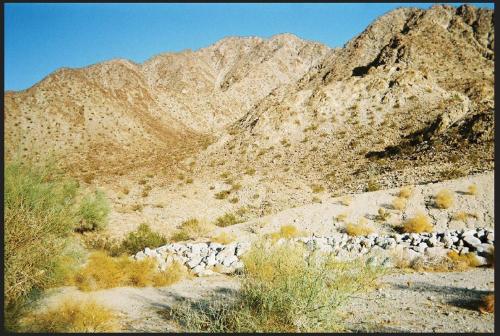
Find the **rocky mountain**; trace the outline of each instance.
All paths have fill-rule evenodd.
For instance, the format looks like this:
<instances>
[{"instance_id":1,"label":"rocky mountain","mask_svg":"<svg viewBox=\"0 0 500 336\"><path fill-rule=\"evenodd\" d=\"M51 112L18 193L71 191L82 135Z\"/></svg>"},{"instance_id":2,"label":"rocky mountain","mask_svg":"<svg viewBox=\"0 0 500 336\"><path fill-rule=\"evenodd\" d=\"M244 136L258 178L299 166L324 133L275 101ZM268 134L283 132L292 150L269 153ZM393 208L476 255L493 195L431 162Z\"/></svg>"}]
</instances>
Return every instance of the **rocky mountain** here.
<instances>
[{"instance_id":1,"label":"rocky mountain","mask_svg":"<svg viewBox=\"0 0 500 336\"><path fill-rule=\"evenodd\" d=\"M241 209L259 215L311 202L320 202L331 195L443 180L494 169L494 11L464 5L459 7L436 5L429 9L401 8L383 15L342 48L333 49L286 33L269 38L227 38L200 50L158 55L142 64L115 60L80 69L61 69L26 91L5 93L6 155L19 151L29 154L55 149L66 154L65 158L78 175L95 177L108 190L115 204L116 224L127 222L126 231L145 218L152 223L177 223L191 216L194 209L211 220L222 213ZM135 182L145 174L151 176L146 193ZM114 180L117 174L122 176L121 183ZM121 193L124 186L132 192Z\"/></svg>"}]
</instances>

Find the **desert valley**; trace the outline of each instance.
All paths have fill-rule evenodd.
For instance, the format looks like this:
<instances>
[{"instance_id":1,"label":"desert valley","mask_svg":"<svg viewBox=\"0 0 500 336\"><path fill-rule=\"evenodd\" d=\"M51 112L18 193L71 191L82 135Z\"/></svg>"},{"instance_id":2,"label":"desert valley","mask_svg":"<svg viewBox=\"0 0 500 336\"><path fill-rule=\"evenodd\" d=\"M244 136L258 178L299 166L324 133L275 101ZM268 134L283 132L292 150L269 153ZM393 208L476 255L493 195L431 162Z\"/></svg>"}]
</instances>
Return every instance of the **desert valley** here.
<instances>
[{"instance_id":1,"label":"desert valley","mask_svg":"<svg viewBox=\"0 0 500 336\"><path fill-rule=\"evenodd\" d=\"M258 37L227 37L206 48L157 55L140 64L124 59L116 59L82 68L61 68L27 90L4 93L5 164L5 284L6 316L24 316L11 321L11 329L25 331L141 331L152 332L219 331L494 332L494 46L494 11L470 6L435 5L428 9L400 8L381 16L341 48L333 48L286 33L266 39ZM52 321L59 305L88 300L107 317L92 324L71 325ZM30 256L48 259L60 254L65 270L57 281L46 278L50 272L32 265ZM35 223L51 205L61 226L42 233ZM61 175L22 168L26 162L39 163L48 160Z\"/></svg>"}]
</instances>

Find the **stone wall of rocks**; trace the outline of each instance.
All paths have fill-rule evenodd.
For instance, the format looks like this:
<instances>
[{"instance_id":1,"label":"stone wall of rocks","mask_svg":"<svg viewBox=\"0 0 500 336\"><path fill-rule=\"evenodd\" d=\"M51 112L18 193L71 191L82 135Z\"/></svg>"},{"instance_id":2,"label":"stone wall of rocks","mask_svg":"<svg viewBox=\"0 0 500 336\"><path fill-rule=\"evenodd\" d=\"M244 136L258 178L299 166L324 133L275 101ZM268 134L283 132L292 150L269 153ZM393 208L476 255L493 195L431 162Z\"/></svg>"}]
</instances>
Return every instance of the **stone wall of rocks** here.
<instances>
[{"instance_id":1,"label":"stone wall of rocks","mask_svg":"<svg viewBox=\"0 0 500 336\"><path fill-rule=\"evenodd\" d=\"M428 233L394 234L387 236L380 236L373 234L366 236L351 237L346 234L340 234L328 237L307 237L293 238L292 241L301 242L311 251L317 250L327 253L332 253L340 259L348 259L371 253L399 251L404 254L410 261L415 258L437 258L445 256L451 249L463 254L470 252L475 253L480 264L487 264L486 255L494 245L494 232L489 229L478 228L476 229ZM137 261L146 258L156 258L160 269L165 270L172 262L177 261L185 265L195 274L200 276L214 274L214 269L222 273L232 273L242 269L243 265L239 257L249 250L251 244L247 242L236 242L226 245L210 242L208 243L173 243L153 249L147 248L133 256ZM281 239L276 243L283 243L285 239Z\"/></svg>"}]
</instances>

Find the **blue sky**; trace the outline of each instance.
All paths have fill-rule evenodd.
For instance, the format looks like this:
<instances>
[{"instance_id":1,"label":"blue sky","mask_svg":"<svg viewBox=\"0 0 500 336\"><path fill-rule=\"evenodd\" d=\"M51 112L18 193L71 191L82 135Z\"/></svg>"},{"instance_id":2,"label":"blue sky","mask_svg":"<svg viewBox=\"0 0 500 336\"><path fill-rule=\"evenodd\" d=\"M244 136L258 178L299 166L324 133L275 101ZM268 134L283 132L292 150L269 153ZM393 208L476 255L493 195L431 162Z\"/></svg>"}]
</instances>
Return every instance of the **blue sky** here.
<instances>
[{"instance_id":1,"label":"blue sky","mask_svg":"<svg viewBox=\"0 0 500 336\"><path fill-rule=\"evenodd\" d=\"M195 50L209 45L226 36L253 36L268 37L280 33L289 32L305 39L317 41L332 47L339 47L361 32L377 17L397 7L408 6L427 8L433 4L400 3L364 4L360 3L344 4L329 3L317 4L74 4L4 4L4 37L5 63L4 82L6 91L26 89L60 67L81 67L114 58L125 58L137 62L142 62L158 53L188 49ZM474 4L482 7L493 8L493 4Z\"/></svg>"}]
</instances>

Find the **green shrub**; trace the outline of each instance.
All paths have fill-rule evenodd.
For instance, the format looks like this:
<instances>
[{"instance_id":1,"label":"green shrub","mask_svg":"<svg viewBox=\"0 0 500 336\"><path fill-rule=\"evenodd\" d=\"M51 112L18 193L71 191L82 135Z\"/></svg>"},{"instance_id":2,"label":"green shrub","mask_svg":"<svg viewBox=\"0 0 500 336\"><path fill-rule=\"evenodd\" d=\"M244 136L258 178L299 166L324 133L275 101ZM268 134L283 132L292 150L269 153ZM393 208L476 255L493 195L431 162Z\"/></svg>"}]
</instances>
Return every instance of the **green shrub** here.
<instances>
[{"instance_id":1,"label":"green shrub","mask_svg":"<svg viewBox=\"0 0 500 336\"><path fill-rule=\"evenodd\" d=\"M126 238L122 241L121 246L121 251L130 254L134 254L140 251L145 249L146 247L153 248L159 247L168 243L167 238L160 234L151 230L151 229L146 223L141 223L137 230L129 233Z\"/></svg>"},{"instance_id":2,"label":"green shrub","mask_svg":"<svg viewBox=\"0 0 500 336\"><path fill-rule=\"evenodd\" d=\"M238 218L238 217L231 213L227 213L222 216L218 217L215 222L215 225L221 227L225 227L233 225L241 222Z\"/></svg>"},{"instance_id":3,"label":"green shrub","mask_svg":"<svg viewBox=\"0 0 500 336\"><path fill-rule=\"evenodd\" d=\"M342 330L342 326L336 315L337 308L347 301L353 294L371 287L380 273L379 269L365 265L362 261L338 262L330 256L326 257L315 253L307 255L302 245L290 243L277 246L264 241L255 245L243 258L245 269L241 280L243 284L233 300L216 298L191 304L186 302L175 307L169 312L169 316L178 322L185 331L224 332L294 332L325 331L329 332Z\"/></svg>"},{"instance_id":4,"label":"green shrub","mask_svg":"<svg viewBox=\"0 0 500 336\"><path fill-rule=\"evenodd\" d=\"M80 232L87 231L102 230L107 224L107 217L110 211L110 208L108 202L105 197L104 193L100 191L95 191L94 195L86 195L83 199L77 212L77 215L79 219L79 224L76 229L76 230Z\"/></svg>"},{"instance_id":5,"label":"green shrub","mask_svg":"<svg viewBox=\"0 0 500 336\"><path fill-rule=\"evenodd\" d=\"M16 160L8 163L4 166L4 306L5 319L4 324L8 330L16 328L17 321L24 306L42 290L55 285L62 278L73 257L70 252L76 248L67 248L73 243L69 238L77 222L74 207L78 184L74 181L65 179L61 173L55 169L53 164L43 163L21 162Z\"/></svg>"}]
</instances>

